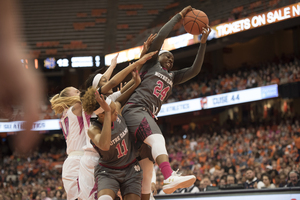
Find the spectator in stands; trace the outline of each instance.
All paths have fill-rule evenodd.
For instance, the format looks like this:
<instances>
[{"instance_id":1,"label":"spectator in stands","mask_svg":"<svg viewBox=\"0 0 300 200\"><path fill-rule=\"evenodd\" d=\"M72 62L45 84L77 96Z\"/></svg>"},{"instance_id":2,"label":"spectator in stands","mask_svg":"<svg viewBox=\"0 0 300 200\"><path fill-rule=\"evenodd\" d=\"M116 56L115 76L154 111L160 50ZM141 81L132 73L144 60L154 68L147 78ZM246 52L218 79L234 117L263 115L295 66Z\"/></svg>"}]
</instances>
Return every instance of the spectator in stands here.
<instances>
[{"instance_id":1,"label":"spectator in stands","mask_svg":"<svg viewBox=\"0 0 300 200\"><path fill-rule=\"evenodd\" d=\"M234 175L229 174L228 176L227 174L227 185L236 184L236 181Z\"/></svg>"},{"instance_id":2,"label":"spectator in stands","mask_svg":"<svg viewBox=\"0 0 300 200\"><path fill-rule=\"evenodd\" d=\"M283 187L287 185L286 176L284 173L281 173L279 176L279 183L278 187Z\"/></svg>"},{"instance_id":3,"label":"spectator in stands","mask_svg":"<svg viewBox=\"0 0 300 200\"><path fill-rule=\"evenodd\" d=\"M206 178L203 178L203 180L201 180L199 189L201 190L199 191L206 191L207 186L212 186L210 179L208 177L204 177Z\"/></svg>"},{"instance_id":4,"label":"spectator in stands","mask_svg":"<svg viewBox=\"0 0 300 200\"><path fill-rule=\"evenodd\" d=\"M257 176L256 178L254 172L251 168L247 168L249 169L246 169L245 174L246 172L246 182L243 184L245 184L245 188L248 189L252 189L257 188L257 184L259 180L258 181Z\"/></svg>"},{"instance_id":5,"label":"spectator in stands","mask_svg":"<svg viewBox=\"0 0 300 200\"><path fill-rule=\"evenodd\" d=\"M54 200L61 200L62 198L62 192L60 190L56 190L53 198L51 199Z\"/></svg>"},{"instance_id":6,"label":"spectator in stands","mask_svg":"<svg viewBox=\"0 0 300 200\"><path fill-rule=\"evenodd\" d=\"M285 186L288 187L299 187L300 185L300 181L298 172L294 171L290 171L292 172L289 172L288 177L288 181L289 183Z\"/></svg>"},{"instance_id":7,"label":"spectator in stands","mask_svg":"<svg viewBox=\"0 0 300 200\"><path fill-rule=\"evenodd\" d=\"M272 182L271 178L268 174L264 173L261 177L263 181L259 181L257 185L258 190L259 189L264 188L276 188L276 187Z\"/></svg>"},{"instance_id":8,"label":"spectator in stands","mask_svg":"<svg viewBox=\"0 0 300 200\"><path fill-rule=\"evenodd\" d=\"M220 187L224 187L226 184L226 180L223 178L221 178L218 185Z\"/></svg>"},{"instance_id":9,"label":"spectator in stands","mask_svg":"<svg viewBox=\"0 0 300 200\"><path fill-rule=\"evenodd\" d=\"M182 193L196 193L200 192L199 188L194 184L193 185L187 188L184 188Z\"/></svg>"},{"instance_id":10,"label":"spectator in stands","mask_svg":"<svg viewBox=\"0 0 300 200\"><path fill-rule=\"evenodd\" d=\"M236 169L234 165L233 167L233 165L230 158L227 158L226 162L226 166L224 168L224 172L228 174L230 170L231 168L233 172L234 173L236 173ZM232 172L230 173L231 175L232 173Z\"/></svg>"},{"instance_id":11,"label":"spectator in stands","mask_svg":"<svg viewBox=\"0 0 300 200\"><path fill-rule=\"evenodd\" d=\"M295 145L297 149L298 153L297 159L294 161L299 162L300 160L300 133L298 132L296 132L293 138L294 138Z\"/></svg>"},{"instance_id":12,"label":"spectator in stands","mask_svg":"<svg viewBox=\"0 0 300 200\"><path fill-rule=\"evenodd\" d=\"M44 190L42 192L41 190L40 196L41 200L51 200L51 198L47 197L47 192L48 191Z\"/></svg>"}]
</instances>

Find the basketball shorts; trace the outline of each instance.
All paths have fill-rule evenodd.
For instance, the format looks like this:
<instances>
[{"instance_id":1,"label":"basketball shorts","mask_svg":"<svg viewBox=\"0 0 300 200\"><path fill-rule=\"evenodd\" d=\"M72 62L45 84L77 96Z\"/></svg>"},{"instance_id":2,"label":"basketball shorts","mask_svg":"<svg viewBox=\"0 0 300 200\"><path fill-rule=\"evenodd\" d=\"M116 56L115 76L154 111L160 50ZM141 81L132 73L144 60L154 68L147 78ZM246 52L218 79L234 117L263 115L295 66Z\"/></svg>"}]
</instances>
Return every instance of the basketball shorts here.
<instances>
[{"instance_id":1,"label":"basketball shorts","mask_svg":"<svg viewBox=\"0 0 300 200\"><path fill-rule=\"evenodd\" d=\"M139 196L141 196L141 185L143 176L143 172L137 160L136 162L123 169L113 169L109 168L99 165L95 166L95 179L98 185L98 192L104 189L110 189L114 191L116 195L117 195L119 188L123 197L128 194L135 194Z\"/></svg>"},{"instance_id":2,"label":"basketball shorts","mask_svg":"<svg viewBox=\"0 0 300 200\"><path fill-rule=\"evenodd\" d=\"M79 170L80 160L82 156L68 156L66 160L64 161L62 171L62 179L65 190L67 194L67 199L74 200L78 198L79 192L79 186L78 182L79 174Z\"/></svg>"},{"instance_id":3,"label":"basketball shorts","mask_svg":"<svg viewBox=\"0 0 300 200\"><path fill-rule=\"evenodd\" d=\"M159 127L155 121L155 120L146 109L142 107L138 107L134 104L128 104L123 108L122 115L125 120L130 134L134 134L135 141L138 149L139 149L143 142L149 135L154 134L162 134L162 133Z\"/></svg>"},{"instance_id":4,"label":"basketball shorts","mask_svg":"<svg viewBox=\"0 0 300 200\"><path fill-rule=\"evenodd\" d=\"M97 188L93 187L95 186L94 175L94 168L99 162L99 154L94 152L88 151L84 151L84 155L82 156L80 161L79 176L79 182L80 190L79 197L80 199L91 200L97 199L97 192Z\"/></svg>"}]
</instances>

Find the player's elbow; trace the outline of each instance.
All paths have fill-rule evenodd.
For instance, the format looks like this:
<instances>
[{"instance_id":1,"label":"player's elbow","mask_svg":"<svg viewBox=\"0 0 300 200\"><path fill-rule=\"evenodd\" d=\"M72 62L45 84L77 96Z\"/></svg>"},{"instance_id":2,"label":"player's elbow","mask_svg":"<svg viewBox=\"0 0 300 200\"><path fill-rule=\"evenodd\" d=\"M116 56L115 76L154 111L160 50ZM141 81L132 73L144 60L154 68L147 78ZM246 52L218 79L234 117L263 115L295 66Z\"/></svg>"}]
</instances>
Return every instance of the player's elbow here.
<instances>
[{"instance_id":1,"label":"player's elbow","mask_svg":"<svg viewBox=\"0 0 300 200\"><path fill-rule=\"evenodd\" d=\"M110 145L108 144L99 144L99 148L103 151L108 151L110 149Z\"/></svg>"}]
</instances>

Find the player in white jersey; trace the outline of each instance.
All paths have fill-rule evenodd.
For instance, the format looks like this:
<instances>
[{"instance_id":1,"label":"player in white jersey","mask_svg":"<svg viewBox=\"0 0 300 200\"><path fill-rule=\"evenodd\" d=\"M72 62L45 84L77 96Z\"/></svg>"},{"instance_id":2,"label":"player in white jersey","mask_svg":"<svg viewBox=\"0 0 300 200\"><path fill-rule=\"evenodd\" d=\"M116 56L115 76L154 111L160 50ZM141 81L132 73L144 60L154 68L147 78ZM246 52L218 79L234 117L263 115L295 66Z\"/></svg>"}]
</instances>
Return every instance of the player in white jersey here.
<instances>
[{"instance_id":1,"label":"player in white jersey","mask_svg":"<svg viewBox=\"0 0 300 200\"><path fill-rule=\"evenodd\" d=\"M94 166L98 164L99 160L99 154L95 150L90 142L89 138L87 134L87 130L90 125L90 116L85 113L83 114L86 139L86 145L83 147L84 153L80 161L79 180L80 192L79 197L82 199L86 199L93 200L97 194L97 187L95 186L94 175ZM110 80L108 81L109 77L104 73L103 75L99 73L94 75L89 78L91 79L86 81L86 87L101 88L101 93L107 95L113 102L123 93L133 86L135 80L133 79L122 88L121 91L113 93L112 89L116 86L131 72L136 68L140 67L157 52L153 52L148 54L147 54L141 58L141 59L130 65L117 74Z\"/></svg>"},{"instance_id":2,"label":"player in white jersey","mask_svg":"<svg viewBox=\"0 0 300 200\"><path fill-rule=\"evenodd\" d=\"M65 139L66 139L67 147L66 151L68 155L67 159L64 161L62 173L62 178L65 190L66 190L68 200L73 200L78 198L79 192L78 182L79 172L79 166L80 160L83 154L82 148L86 143L86 138L84 124L83 122L82 109L80 98L80 94L79 90L73 87L67 87L58 94L51 98L50 103L51 101L52 108L56 114L63 114L60 121Z\"/></svg>"}]
</instances>

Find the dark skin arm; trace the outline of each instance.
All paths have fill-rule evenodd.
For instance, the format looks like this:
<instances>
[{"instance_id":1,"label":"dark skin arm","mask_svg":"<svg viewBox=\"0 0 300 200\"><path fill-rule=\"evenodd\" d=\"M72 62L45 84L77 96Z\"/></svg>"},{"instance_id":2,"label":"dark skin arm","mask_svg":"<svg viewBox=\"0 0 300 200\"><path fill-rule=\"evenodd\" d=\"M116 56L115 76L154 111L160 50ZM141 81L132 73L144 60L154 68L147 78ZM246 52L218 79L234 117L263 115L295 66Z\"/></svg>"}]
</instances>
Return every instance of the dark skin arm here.
<instances>
[{"instance_id":1,"label":"dark skin arm","mask_svg":"<svg viewBox=\"0 0 300 200\"><path fill-rule=\"evenodd\" d=\"M136 71L132 73L133 78L134 82L134 84L119 97L116 100L116 102L119 102L121 107L123 107L128 100L131 95L138 86L140 84L141 80L141 79L137 70Z\"/></svg>"},{"instance_id":2,"label":"dark skin arm","mask_svg":"<svg viewBox=\"0 0 300 200\"><path fill-rule=\"evenodd\" d=\"M192 66L188 68L186 68L176 71L173 72L175 73L174 80L174 85L180 84L185 82L196 76L201 70L204 58L206 46L206 42L207 38L211 31L210 27L208 26L205 28L203 28L202 37L200 41L200 46L196 57Z\"/></svg>"},{"instance_id":3,"label":"dark skin arm","mask_svg":"<svg viewBox=\"0 0 300 200\"><path fill-rule=\"evenodd\" d=\"M110 90L118 85L130 72L139 67L143 65L147 60L152 59L150 58L158 52L156 51L148 53L141 58L139 60L132 64L127 67L118 73L112 78L104 85L101 88L101 93L104 94L105 94Z\"/></svg>"},{"instance_id":4,"label":"dark skin arm","mask_svg":"<svg viewBox=\"0 0 300 200\"><path fill-rule=\"evenodd\" d=\"M100 96L97 90L95 96L97 101L105 112L104 115L105 115L104 118L102 130L95 126L90 126L90 128L88 130L88 134L93 143L99 148L104 151L108 151L110 149L111 133L111 109L104 99L103 95Z\"/></svg>"},{"instance_id":5,"label":"dark skin arm","mask_svg":"<svg viewBox=\"0 0 300 200\"><path fill-rule=\"evenodd\" d=\"M186 6L181 12L177 14L162 27L155 38L154 37L153 41L148 50L148 52L157 51L159 51L160 50L162 46L164 41L169 34L172 30L175 25L190 11L192 10L192 7L190 6ZM154 55L149 61L149 62L153 62L157 61L158 57L158 55Z\"/></svg>"}]
</instances>

